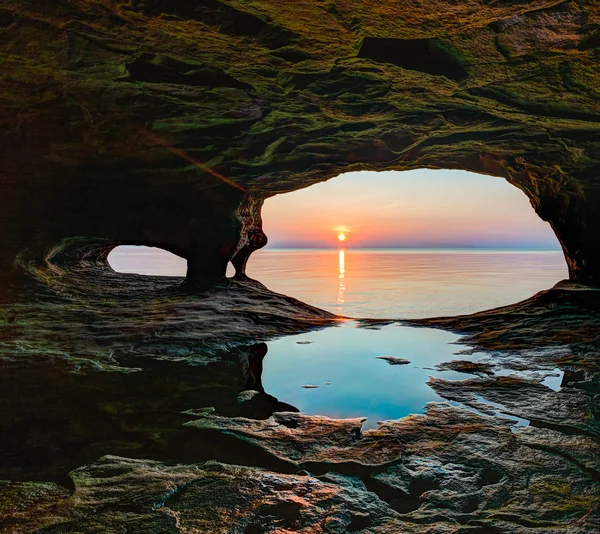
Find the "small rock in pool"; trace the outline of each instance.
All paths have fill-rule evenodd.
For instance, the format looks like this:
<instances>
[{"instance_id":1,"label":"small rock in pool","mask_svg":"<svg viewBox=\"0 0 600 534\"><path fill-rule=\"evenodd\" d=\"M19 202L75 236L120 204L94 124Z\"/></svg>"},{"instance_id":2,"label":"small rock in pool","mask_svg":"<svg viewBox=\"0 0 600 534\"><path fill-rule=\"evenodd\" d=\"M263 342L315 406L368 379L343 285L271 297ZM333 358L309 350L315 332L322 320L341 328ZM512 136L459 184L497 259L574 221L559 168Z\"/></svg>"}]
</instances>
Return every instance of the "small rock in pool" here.
<instances>
[{"instance_id":1,"label":"small rock in pool","mask_svg":"<svg viewBox=\"0 0 600 534\"><path fill-rule=\"evenodd\" d=\"M377 359L381 359L386 361L391 365L405 365L411 363L410 361L405 359L392 356L378 356Z\"/></svg>"},{"instance_id":2,"label":"small rock in pool","mask_svg":"<svg viewBox=\"0 0 600 534\"><path fill-rule=\"evenodd\" d=\"M311 344L314 342L312 341L297 341L296 344L303 344L301 345L307 344Z\"/></svg>"},{"instance_id":3,"label":"small rock in pool","mask_svg":"<svg viewBox=\"0 0 600 534\"><path fill-rule=\"evenodd\" d=\"M300 387L307 389L312 389L319 388L319 386L318 385L306 384L307 385L303 385Z\"/></svg>"},{"instance_id":4,"label":"small rock in pool","mask_svg":"<svg viewBox=\"0 0 600 534\"><path fill-rule=\"evenodd\" d=\"M440 371L453 371L461 373L475 374L481 376L489 376L494 375L494 366L491 364L479 362L473 362L466 360L453 360L453 361L441 363L436 365L436 369Z\"/></svg>"}]
</instances>

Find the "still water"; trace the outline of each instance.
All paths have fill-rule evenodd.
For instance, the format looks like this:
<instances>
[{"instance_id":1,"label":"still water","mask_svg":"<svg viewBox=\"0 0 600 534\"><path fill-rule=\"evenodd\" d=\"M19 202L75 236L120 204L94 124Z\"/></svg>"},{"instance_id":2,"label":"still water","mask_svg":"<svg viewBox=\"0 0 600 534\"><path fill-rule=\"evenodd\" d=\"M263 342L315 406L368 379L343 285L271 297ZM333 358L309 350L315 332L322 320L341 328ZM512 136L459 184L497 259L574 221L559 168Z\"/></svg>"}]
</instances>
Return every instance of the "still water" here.
<instances>
[{"instance_id":1,"label":"still water","mask_svg":"<svg viewBox=\"0 0 600 534\"><path fill-rule=\"evenodd\" d=\"M269 343L263 369L262 382L265 391L279 400L294 406L304 413L338 418L367 417L362 428L376 428L378 421L397 419L416 413L422 413L427 403L433 401L443 401L427 383L430 376L452 380L465 380L470 376L452 371L437 371L434 365L455 359L477 359L481 355L455 356L457 352L465 347L456 343L458 336L442 330L401 326L393 324L374 329L361 327L351 320L339 326L305 334L284 337ZM380 356L389 356L410 361L406 364L392 365Z\"/></svg>"},{"instance_id":2,"label":"still water","mask_svg":"<svg viewBox=\"0 0 600 534\"><path fill-rule=\"evenodd\" d=\"M252 256L248 270L250 276L259 280L274 291L286 294L308 303L338 314L353 317L386 318L420 318L471 313L518 302L552 286L568 276L564 257L560 251L364 250L271 250L259 251Z\"/></svg>"},{"instance_id":3,"label":"still water","mask_svg":"<svg viewBox=\"0 0 600 534\"><path fill-rule=\"evenodd\" d=\"M471 313L518 302L552 286L568 276L565 260L561 251L439 250L430 249L366 250L349 249L343 250L267 249L255 252L249 261L248 274L274 291L295 297L302 301L344 316L367 318L420 318ZM164 275L185 275L186 261L161 250L144 247L119 247L108 257L111 264L117 271Z\"/></svg>"}]
</instances>

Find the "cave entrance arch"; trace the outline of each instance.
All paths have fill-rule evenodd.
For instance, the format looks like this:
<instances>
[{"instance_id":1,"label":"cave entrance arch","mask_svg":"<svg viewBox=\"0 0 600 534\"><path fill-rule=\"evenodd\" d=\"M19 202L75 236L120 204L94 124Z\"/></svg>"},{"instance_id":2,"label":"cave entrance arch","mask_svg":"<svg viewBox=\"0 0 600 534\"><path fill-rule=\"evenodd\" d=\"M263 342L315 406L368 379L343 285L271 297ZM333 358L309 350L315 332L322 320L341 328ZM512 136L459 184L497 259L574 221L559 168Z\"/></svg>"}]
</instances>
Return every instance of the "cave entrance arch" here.
<instances>
[{"instance_id":1,"label":"cave entrance arch","mask_svg":"<svg viewBox=\"0 0 600 534\"><path fill-rule=\"evenodd\" d=\"M121 245L114 248L108 256L108 260L109 264L115 272L153 276L172 276L185 277L187 269L187 260L163 249L157 247L126 245Z\"/></svg>"},{"instance_id":2,"label":"cave entrance arch","mask_svg":"<svg viewBox=\"0 0 600 534\"><path fill-rule=\"evenodd\" d=\"M360 172L348 173L294 192L274 196L266 200L262 210L263 227L270 245L253 254L248 266L248 275L263 282L269 288L341 315L357 317L423 317L470 313L520 301L568 277L567 266L558 240L549 224L539 218L523 192L502 178L462 171L421 169L412 171Z\"/></svg>"}]
</instances>

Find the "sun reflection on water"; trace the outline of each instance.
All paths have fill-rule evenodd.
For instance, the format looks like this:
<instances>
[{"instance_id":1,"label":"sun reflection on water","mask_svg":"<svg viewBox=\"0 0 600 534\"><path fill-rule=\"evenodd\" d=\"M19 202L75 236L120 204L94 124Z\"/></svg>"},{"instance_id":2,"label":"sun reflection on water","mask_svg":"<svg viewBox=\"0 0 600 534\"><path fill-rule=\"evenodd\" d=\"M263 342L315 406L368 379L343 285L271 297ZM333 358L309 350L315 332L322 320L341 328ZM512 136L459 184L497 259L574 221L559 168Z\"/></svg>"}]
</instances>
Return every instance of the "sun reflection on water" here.
<instances>
[{"instance_id":1,"label":"sun reflection on water","mask_svg":"<svg viewBox=\"0 0 600 534\"><path fill-rule=\"evenodd\" d=\"M337 300L338 306L337 310L338 314L342 314L342 310L344 302L345 282L345 274L346 270L345 265L345 252L343 249L339 251L339 273L338 280L339 278L338 298Z\"/></svg>"}]
</instances>

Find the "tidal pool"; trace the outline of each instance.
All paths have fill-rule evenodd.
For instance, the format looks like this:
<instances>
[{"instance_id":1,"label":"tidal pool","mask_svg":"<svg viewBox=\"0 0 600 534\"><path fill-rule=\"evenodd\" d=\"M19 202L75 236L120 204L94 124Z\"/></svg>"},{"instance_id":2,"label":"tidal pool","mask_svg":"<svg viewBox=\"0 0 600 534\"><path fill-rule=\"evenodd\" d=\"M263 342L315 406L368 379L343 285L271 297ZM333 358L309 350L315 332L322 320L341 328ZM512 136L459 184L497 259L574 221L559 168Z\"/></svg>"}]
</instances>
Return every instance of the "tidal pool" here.
<instances>
[{"instance_id":1,"label":"tidal pool","mask_svg":"<svg viewBox=\"0 0 600 534\"><path fill-rule=\"evenodd\" d=\"M450 380L464 380L471 377L463 373L436 370L434 365L456 359L476 360L482 354L456 355L466 347L456 342L459 336L442 330L427 328L419 328L390 324L377 328L365 327L354 321L346 321L337 326L305 334L290 336L268 343L268 351L263 362L262 385L267 393L309 415L322 415L334 418L367 417L363 428L377 428L377 422L405 417L410 414L423 413L427 403L431 401L445 401L426 382L432 376ZM409 360L409 364L393 364L381 356Z\"/></svg>"}]
</instances>

